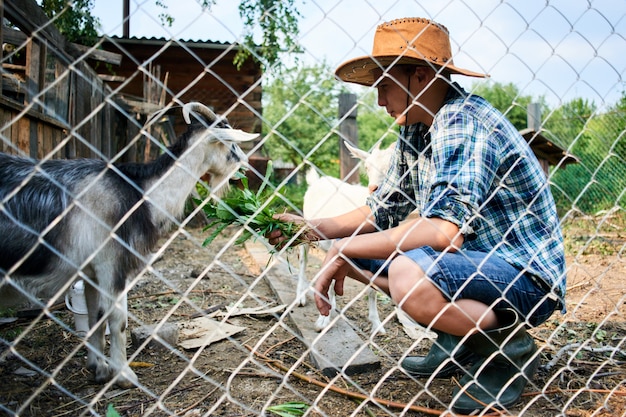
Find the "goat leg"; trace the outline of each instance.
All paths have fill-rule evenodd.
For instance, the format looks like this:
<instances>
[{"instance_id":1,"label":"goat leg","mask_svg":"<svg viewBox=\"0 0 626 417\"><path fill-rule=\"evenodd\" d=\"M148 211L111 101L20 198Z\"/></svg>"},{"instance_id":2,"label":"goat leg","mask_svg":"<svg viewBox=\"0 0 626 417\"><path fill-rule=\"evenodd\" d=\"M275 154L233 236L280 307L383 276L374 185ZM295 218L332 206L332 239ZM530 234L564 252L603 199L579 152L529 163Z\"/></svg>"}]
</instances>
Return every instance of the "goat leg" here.
<instances>
[{"instance_id":1,"label":"goat leg","mask_svg":"<svg viewBox=\"0 0 626 417\"><path fill-rule=\"evenodd\" d=\"M101 308L100 292L94 287L92 279L85 280L85 300L87 305L89 329L88 343L87 368L94 373L96 382L101 383L108 381L110 377L108 366L105 359L105 321L101 321L102 315Z\"/></svg>"},{"instance_id":2,"label":"goat leg","mask_svg":"<svg viewBox=\"0 0 626 417\"><path fill-rule=\"evenodd\" d=\"M296 291L296 299L299 306L306 306L306 297L309 287L309 282L306 275L306 269L308 262L308 254L311 247L306 243L300 244L299 253L299 269L297 286Z\"/></svg>"},{"instance_id":3,"label":"goat leg","mask_svg":"<svg viewBox=\"0 0 626 417\"><path fill-rule=\"evenodd\" d=\"M330 312L328 316L320 315L316 321L315 326L316 331L320 332L324 329L329 326L331 318L332 313L336 310L336 295L334 289L334 284L329 288L328 297L331 305Z\"/></svg>"},{"instance_id":4,"label":"goat leg","mask_svg":"<svg viewBox=\"0 0 626 417\"><path fill-rule=\"evenodd\" d=\"M371 324L371 333L373 337L377 334L385 334L386 331L380 319L377 304L378 291L374 288L370 287L368 290L368 318Z\"/></svg>"}]
</instances>

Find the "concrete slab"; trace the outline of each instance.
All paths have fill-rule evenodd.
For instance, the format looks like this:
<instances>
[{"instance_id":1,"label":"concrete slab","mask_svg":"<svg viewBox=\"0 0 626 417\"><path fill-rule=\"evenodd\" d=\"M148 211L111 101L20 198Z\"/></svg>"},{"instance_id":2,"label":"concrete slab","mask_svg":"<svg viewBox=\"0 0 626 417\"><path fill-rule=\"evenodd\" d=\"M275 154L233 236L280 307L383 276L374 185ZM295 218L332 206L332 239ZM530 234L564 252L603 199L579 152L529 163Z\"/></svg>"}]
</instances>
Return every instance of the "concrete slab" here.
<instances>
[{"instance_id":1,"label":"concrete slab","mask_svg":"<svg viewBox=\"0 0 626 417\"><path fill-rule=\"evenodd\" d=\"M291 307L289 314L297 333L301 335L304 342L310 350L312 363L325 375L332 376L339 372L349 375L371 371L380 367L380 360L360 337L346 318L339 315L335 316L331 326L320 333L316 331L314 326L319 314L312 299L304 306L295 305L297 277L297 265L289 265L285 260L274 257L269 265L270 255L266 245L260 242L246 243L246 248L257 264L263 271L267 266L266 277L267 281L282 303Z\"/></svg>"}]
</instances>

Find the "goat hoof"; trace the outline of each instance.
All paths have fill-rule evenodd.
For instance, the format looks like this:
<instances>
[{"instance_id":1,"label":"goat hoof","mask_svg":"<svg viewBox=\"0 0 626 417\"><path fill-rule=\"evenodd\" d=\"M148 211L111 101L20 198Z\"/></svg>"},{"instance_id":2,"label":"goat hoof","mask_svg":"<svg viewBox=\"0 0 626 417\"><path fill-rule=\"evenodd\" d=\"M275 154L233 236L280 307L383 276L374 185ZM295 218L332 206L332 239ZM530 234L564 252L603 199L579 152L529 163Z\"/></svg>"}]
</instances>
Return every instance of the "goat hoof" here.
<instances>
[{"instance_id":1,"label":"goat hoof","mask_svg":"<svg viewBox=\"0 0 626 417\"><path fill-rule=\"evenodd\" d=\"M129 369L121 373L123 374L118 375L114 381L116 386L123 389L131 389L139 386L139 382L137 377L134 372Z\"/></svg>"},{"instance_id":2,"label":"goat hoof","mask_svg":"<svg viewBox=\"0 0 626 417\"><path fill-rule=\"evenodd\" d=\"M371 322L371 332L372 336L375 336L379 334L381 335L386 334L386 331L382 323L378 320L370 320Z\"/></svg>"},{"instance_id":3,"label":"goat hoof","mask_svg":"<svg viewBox=\"0 0 626 417\"><path fill-rule=\"evenodd\" d=\"M385 329L382 327L376 327L372 329L372 336L383 335L387 333Z\"/></svg>"},{"instance_id":4,"label":"goat hoof","mask_svg":"<svg viewBox=\"0 0 626 417\"><path fill-rule=\"evenodd\" d=\"M105 364L98 364L94 366L96 367L92 369L91 369L94 374L95 380L95 382L99 384L103 384L107 382L111 379L111 373L108 366ZM91 365L90 368L92 367Z\"/></svg>"},{"instance_id":5,"label":"goat hoof","mask_svg":"<svg viewBox=\"0 0 626 417\"><path fill-rule=\"evenodd\" d=\"M315 324L315 327L316 331L320 332L328 326L330 322L330 316L324 316L320 315L317 320Z\"/></svg>"}]
</instances>

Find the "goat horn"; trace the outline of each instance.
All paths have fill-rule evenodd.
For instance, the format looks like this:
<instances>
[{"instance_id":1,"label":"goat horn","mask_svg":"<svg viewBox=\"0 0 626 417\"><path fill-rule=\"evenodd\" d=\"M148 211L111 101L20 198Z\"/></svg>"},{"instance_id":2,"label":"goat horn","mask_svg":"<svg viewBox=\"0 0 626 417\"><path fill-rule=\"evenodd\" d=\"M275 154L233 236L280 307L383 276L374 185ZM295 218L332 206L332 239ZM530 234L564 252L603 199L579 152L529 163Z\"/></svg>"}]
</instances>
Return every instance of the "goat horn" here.
<instances>
[{"instance_id":1,"label":"goat horn","mask_svg":"<svg viewBox=\"0 0 626 417\"><path fill-rule=\"evenodd\" d=\"M192 111L205 116L210 120L208 121L213 121L217 120L217 117L213 111L209 108L201 103L197 102L191 102L183 105L182 111L184 120L187 124L191 124L190 114Z\"/></svg>"}]
</instances>

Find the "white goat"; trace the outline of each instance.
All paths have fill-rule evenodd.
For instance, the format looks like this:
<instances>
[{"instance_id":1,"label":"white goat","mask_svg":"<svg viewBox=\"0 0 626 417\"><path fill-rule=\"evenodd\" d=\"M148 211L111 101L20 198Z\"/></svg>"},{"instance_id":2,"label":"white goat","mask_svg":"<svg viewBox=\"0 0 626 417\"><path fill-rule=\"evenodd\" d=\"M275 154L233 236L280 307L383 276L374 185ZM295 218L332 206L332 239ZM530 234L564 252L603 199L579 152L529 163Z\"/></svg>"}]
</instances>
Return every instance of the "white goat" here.
<instances>
[{"instance_id":1,"label":"white goat","mask_svg":"<svg viewBox=\"0 0 626 417\"><path fill-rule=\"evenodd\" d=\"M394 145L382 151L378 144L370 153L356 148L345 142L347 148L354 157L362 160L368 177L368 187L346 183L336 178L328 176L319 176L313 168L306 173L307 190L304 196L303 207L303 215L305 219L332 217L342 214L363 206L370 193L376 189L389 170L391 156L393 152ZM306 305L306 295L310 286L306 276L306 269L308 262L309 245L303 244L300 248L300 266L296 293L298 301L301 306ZM371 287L368 293L369 318L372 328L372 334L386 332L380 320L376 303L377 291ZM314 327L319 331L327 327L330 321L330 316L319 315ZM326 251L330 248L331 241L319 241L319 247ZM335 295L331 288L329 295L333 311L336 306Z\"/></svg>"},{"instance_id":2,"label":"white goat","mask_svg":"<svg viewBox=\"0 0 626 417\"><path fill-rule=\"evenodd\" d=\"M99 160L58 160L38 161L0 153L0 229L4 235L0 242L0 303L9 304L8 294L19 295L37 303L37 296L59 298L78 277L84 280L90 330L89 336L87 366L94 372L96 382L103 383L112 379L122 388L138 385L138 379L126 362L126 310L120 304L127 290L126 281L146 266L152 248L174 220L183 214L184 204L201 175L209 172L211 186L216 193L247 159L237 143L254 139L259 136L232 129L225 120L217 117L210 109L199 103L189 103L183 106L182 113L188 128L165 153L154 161L144 164L133 163L116 165ZM106 319L110 329L110 359L104 355Z\"/></svg>"}]
</instances>

